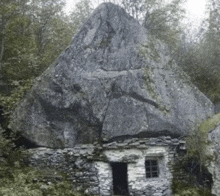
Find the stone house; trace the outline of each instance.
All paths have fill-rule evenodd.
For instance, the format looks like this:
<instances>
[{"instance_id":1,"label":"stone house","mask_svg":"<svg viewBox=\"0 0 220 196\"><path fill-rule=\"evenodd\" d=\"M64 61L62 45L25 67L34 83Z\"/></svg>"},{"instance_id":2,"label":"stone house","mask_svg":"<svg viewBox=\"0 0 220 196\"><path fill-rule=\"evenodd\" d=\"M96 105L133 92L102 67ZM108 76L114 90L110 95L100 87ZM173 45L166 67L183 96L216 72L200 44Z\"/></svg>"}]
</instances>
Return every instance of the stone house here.
<instances>
[{"instance_id":1,"label":"stone house","mask_svg":"<svg viewBox=\"0 0 220 196\"><path fill-rule=\"evenodd\" d=\"M164 137L142 139L138 138L127 139L123 141L116 141L108 143L102 145L98 144L79 145L73 148L59 149L59 150L44 148L35 148L24 151L24 155L28 155L27 164L44 168L46 167L65 172L73 182L74 189L84 193L86 195L100 195L104 196L117 195L140 195L163 196L171 195L172 163L178 151L184 150L185 146L184 147L185 142L177 139L173 139L168 136L162 136Z\"/></svg>"},{"instance_id":2,"label":"stone house","mask_svg":"<svg viewBox=\"0 0 220 196\"><path fill-rule=\"evenodd\" d=\"M151 38L146 29L142 26L123 9L111 3L104 3L99 6L85 23L74 38L71 44L60 56L55 63L48 68L36 81L32 88L15 110L9 127L36 146L24 152L24 163L44 168L56 169L67 174L68 178L72 180L74 189L81 191L85 194L106 196L111 195L128 195L171 196L172 162L184 148L184 142L180 139L194 130L196 123L204 120L213 115L213 106L210 100L193 85L188 77L176 64L168 54L165 45L158 40L154 40L155 46L152 52L148 44ZM158 59L152 59L150 53L157 51Z\"/></svg>"}]
</instances>

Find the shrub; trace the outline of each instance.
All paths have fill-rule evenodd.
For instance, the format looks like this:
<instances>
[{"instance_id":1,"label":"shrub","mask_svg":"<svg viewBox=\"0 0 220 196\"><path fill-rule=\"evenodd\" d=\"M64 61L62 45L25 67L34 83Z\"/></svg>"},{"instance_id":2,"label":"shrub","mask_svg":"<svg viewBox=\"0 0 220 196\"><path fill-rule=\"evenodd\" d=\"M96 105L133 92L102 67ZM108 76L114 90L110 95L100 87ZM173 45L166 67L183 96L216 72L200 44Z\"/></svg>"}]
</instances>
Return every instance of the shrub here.
<instances>
[{"instance_id":1,"label":"shrub","mask_svg":"<svg viewBox=\"0 0 220 196\"><path fill-rule=\"evenodd\" d=\"M72 183L66 179L66 178L63 174L59 173L63 180L51 182L46 179L47 176L55 175L53 174L59 172L51 170L44 170L36 168L26 166L20 162L21 156L20 150L16 148L14 144L12 139L5 138L3 132L5 131L0 127L0 196L80 196L80 194L73 191L72 187Z\"/></svg>"},{"instance_id":2,"label":"shrub","mask_svg":"<svg viewBox=\"0 0 220 196\"><path fill-rule=\"evenodd\" d=\"M215 160L215 155L209 154L208 149L210 142L208 136L210 131L214 130L220 121L220 113L212 117L201 123L195 131L190 134L185 138L186 142L187 151L185 155L176 160L173 166L173 176L172 189L175 196L189 196L193 195L194 196L211 196L212 177L207 168L211 161Z\"/></svg>"},{"instance_id":3,"label":"shrub","mask_svg":"<svg viewBox=\"0 0 220 196\"><path fill-rule=\"evenodd\" d=\"M19 168L11 167L7 167L6 169L5 167L4 177L0 177L0 196L55 196L79 196L80 194L73 191L72 189L72 185L70 181L64 179L62 182L47 182L49 181L44 179L45 175L51 174L52 171L40 170L35 168L29 167Z\"/></svg>"}]
</instances>

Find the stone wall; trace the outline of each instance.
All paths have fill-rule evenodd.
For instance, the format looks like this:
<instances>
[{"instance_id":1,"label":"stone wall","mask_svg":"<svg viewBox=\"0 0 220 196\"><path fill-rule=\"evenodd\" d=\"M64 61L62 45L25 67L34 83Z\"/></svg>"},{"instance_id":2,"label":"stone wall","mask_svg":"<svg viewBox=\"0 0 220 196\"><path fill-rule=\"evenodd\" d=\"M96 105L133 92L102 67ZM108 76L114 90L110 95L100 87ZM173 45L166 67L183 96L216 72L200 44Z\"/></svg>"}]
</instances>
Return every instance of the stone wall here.
<instances>
[{"instance_id":1,"label":"stone wall","mask_svg":"<svg viewBox=\"0 0 220 196\"><path fill-rule=\"evenodd\" d=\"M169 152L169 147L150 147L147 149L134 149L116 150L118 149L112 150L108 150L104 152L110 162L120 162L127 163L128 171L128 186L130 195L147 195L156 196L169 195L171 178L172 177L171 172L168 167L169 160L168 156ZM101 162L97 162L97 167L99 171L99 175L98 176L101 187L100 191L105 194L100 195L112 195L112 171L110 163ZM155 178L146 178L145 165L145 159L149 159L157 159L159 164L159 177Z\"/></svg>"},{"instance_id":2,"label":"stone wall","mask_svg":"<svg viewBox=\"0 0 220 196\"><path fill-rule=\"evenodd\" d=\"M68 179L73 182L73 188L78 191L82 192L86 195L97 195L108 196L113 195L113 180L111 162L120 162L127 163L127 171L129 195L133 195L137 196L141 195L158 196L169 196L171 192L170 188L172 176L171 166L175 155L176 149L185 144L184 142L168 137L161 137L159 138L155 138L141 139L135 138L122 141L113 142L100 145L99 143L84 145L80 145L73 148L58 149L40 148L31 149L23 151L23 160L26 164L42 168L56 169L66 174ZM148 158L153 158L158 160L159 170L159 177L153 178L146 178L145 165L145 160Z\"/></svg>"},{"instance_id":3,"label":"stone wall","mask_svg":"<svg viewBox=\"0 0 220 196\"><path fill-rule=\"evenodd\" d=\"M35 166L39 168L43 168L54 169L67 175L67 179L71 180L73 183L73 189L78 190L76 191L88 193L94 195L99 195L98 185L99 185L97 177L97 170L94 164L91 159L92 154L94 157L94 145L82 145L74 148L68 149L59 149L39 148L31 149L23 151L23 157L25 157L23 160L26 164L31 166ZM58 176L54 175L54 177L55 178Z\"/></svg>"}]
</instances>

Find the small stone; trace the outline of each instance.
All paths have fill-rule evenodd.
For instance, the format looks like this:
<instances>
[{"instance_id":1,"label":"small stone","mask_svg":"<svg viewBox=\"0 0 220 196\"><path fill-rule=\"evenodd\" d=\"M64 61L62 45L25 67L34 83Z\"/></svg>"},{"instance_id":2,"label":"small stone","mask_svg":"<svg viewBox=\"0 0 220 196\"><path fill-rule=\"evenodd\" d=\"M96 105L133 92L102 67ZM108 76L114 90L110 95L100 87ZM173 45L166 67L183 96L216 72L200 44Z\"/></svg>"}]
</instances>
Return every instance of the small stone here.
<instances>
[{"instance_id":1,"label":"small stone","mask_svg":"<svg viewBox=\"0 0 220 196\"><path fill-rule=\"evenodd\" d=\"M46 185L41 185L40 189L43 191L44 191L48 190L48 186Z\"/></svg>"},{"instance_id":2,"label":"small stone","mask_svg":"<svg viewBox=\"0 0 220 196\"><path fill-rule=\"evenodd\" d=\"M94 176L89 178L91 179L89 180L93 181L97 181L98 180L97 177Z\"/></svg>"},{"instance_id":3,"label":"small stone","mask_svg":"<svg viewBox=\"0 0 220 196\"><path fill-rule=\"evenodd\" d=\"M33 180L34 183L38 182L38 180L39 179L35 178Z\"/></svg>"}]
</instances>

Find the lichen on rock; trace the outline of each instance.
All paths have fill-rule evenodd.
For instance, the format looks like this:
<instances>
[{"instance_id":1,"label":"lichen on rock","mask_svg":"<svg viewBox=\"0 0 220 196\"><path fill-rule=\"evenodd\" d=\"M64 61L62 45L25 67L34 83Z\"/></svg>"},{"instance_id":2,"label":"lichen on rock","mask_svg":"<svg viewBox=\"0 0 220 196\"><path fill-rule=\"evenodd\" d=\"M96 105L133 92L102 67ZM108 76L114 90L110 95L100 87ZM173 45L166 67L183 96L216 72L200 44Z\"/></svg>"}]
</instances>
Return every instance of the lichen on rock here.
<instances>
[{"instance_id":1,"label":"lichen on rock","mask_svg":"<svg viewBox=\"0 0 220 196\"><path fill-rule=\"evenodd\" d=\"M220 113L214 116L203 124L203 130L208 130L209 132L208 136L209 142L210 144L208 149L207 150L207 154L212 156L214 157L208 166L209 171L212 175L213 179L212 193L215 195L219 196L220 194L220 188L219 190L220 184L220 154L219 156L220 148Z\"/></svg>"},{"instance_id":2,"label":"lichen on rock","mask_svg":"<svg viewBox=\"0 0 220 196\"><path fill-rule=\"evenodd\" d=\"M138 48L150 39L146 29L120 7L111 3L102 3L94 12L81 28L71 44L60 56L55 63L44 72L35 83L30 91L16 109L9 127L15 132L19 132L25 137L39 146L58 148L73 147L78 144L112 140L123 137L149 137L163 134L177 137L189 133L197 120L204 120L213 113L212 103L190 82L184 77L180 79L179 75L182 71L177 66L167 52L165 45L159 41L151 43L151 47L156 47L155 51L159 57L155 60L143 58ZM147 56L155 54L149 50Z\"/></svg>"}]
</instances>

